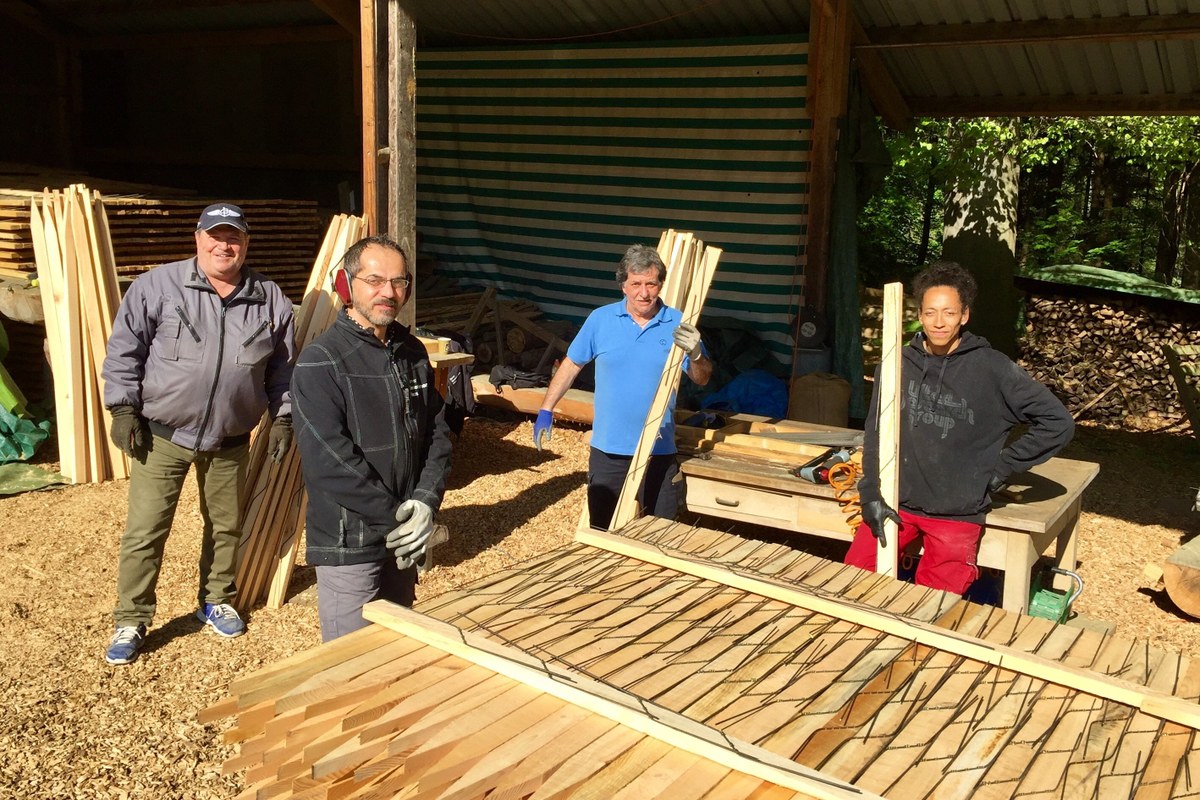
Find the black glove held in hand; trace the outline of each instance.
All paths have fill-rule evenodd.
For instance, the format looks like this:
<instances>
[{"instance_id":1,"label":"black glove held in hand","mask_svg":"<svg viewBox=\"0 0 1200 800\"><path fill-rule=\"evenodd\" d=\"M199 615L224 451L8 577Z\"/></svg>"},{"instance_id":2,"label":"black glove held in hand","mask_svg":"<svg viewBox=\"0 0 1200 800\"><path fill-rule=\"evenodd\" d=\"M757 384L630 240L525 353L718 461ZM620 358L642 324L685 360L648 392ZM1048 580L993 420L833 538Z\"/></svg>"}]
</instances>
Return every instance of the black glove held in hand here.
<instances>
[{"instance_id":1,"label":"black glove held in hand","mask_svg":"<svg viewBox=\"0 0 1200 800\"><path fill-rule=\"evenodd\" d=\"M273 421L268 440L268 453L272 461L277 464L281 463L290 448L293 436L293 428L291 416L280 416Z\"/></svg>"},{"instance_id":2,"label":"black glove held in hand","mask_svg":"<svg viewBox=\"0 0 1200 800\"><path fill-rule=\"evenodd\" d=\"M110 408L112 420L110 435L112 440L116 446L130 457L136 459L149 447L150 435L144 419L133 406L125 405L120 405Z\"/></svg>"},{"instance_id":3,"label":"black glove held in hand","mask_svg":"<svg viewBox=\"0 0 1200 800\"><path fill-rule=\"evenodd\" d=\"M880 544L886 544L885 533L885 521L889 519L895 522L898 527L901 523L901 519L897 512L881 500L872 500L863 505L861 513L864 520L873 534Z\"/></svg>"}]
</instances>

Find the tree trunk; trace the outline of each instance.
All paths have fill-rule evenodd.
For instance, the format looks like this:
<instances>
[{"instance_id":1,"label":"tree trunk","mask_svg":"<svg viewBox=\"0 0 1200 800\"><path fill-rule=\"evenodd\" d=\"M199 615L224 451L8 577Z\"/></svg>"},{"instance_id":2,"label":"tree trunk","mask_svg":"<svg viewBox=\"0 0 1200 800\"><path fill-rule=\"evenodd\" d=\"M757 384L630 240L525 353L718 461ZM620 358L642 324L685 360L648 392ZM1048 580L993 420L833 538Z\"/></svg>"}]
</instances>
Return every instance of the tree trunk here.
<instances>
[{"instance_id":1,"label":"tree trunk","mask_svg":"<svg viewBox=\"0 0 1200 800\"><path fill-rule=\"evenodd\" d=\"M962 167L953 180L948 193L942 254L945 259L958 262L974 275L979 285L979 299L971 310L970 330L987 338L994 348L1015 358L1017 337L1018 297L1013 281L1016 270L1015 245L1019 168L1013 153L1000 142L990 142L974 151L984 154L979 156L961 152L956 160Z\"/></svg>"},{"instance_id":2,"label":"tree trunk","mask_svg":"<svg viewBox=\"0 0 1200 800\"><path fill-rule=\"evenodd\" d=\"M1179 252L1180 236L1180 200L1183 193L1183 171L1176 170L1169 173L1166 179L1163 190L1162 211L1156 255L1155 280L1168 285L1172 283L1175 274Z\"/></svg>"},{"instance_id":3,"label":"tree trunk","mask_svg":"<svg viewBox=\"0 0 1200 800\"><path fill-rule=\"evenodd\" d=\"M1185 236L1187 243L1182 262L1180 286L1185 289L1200 288L1200 170L1192 169L1184 188L1183 204L1186 209L1185 218Z\"/></svg>"}]
</instances>

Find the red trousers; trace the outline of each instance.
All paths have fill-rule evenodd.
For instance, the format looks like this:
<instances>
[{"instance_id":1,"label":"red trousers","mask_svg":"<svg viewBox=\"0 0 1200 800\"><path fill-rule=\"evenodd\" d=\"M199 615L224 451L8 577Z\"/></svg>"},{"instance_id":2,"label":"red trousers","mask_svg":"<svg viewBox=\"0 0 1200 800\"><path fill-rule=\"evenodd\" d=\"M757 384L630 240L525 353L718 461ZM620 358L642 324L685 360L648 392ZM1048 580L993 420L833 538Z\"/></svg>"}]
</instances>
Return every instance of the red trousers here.
<instances>
[{"instance_id":1,"label":"red trousers","mask_svg":"<svg viewBox=\"0 0 1200 800\"><path fill-rule=\"evenodd\" d=\"M900 510L899 547L901 552L918 537L923 535L923 552L916 570L915 579L916 584L944 590L962 595L978 576L976 557L982 530L982 524L923 517ZM845 559L845 563L871 571L876 571L877 541L864 521L858 528Z\"/></svg>"}]
</instances>

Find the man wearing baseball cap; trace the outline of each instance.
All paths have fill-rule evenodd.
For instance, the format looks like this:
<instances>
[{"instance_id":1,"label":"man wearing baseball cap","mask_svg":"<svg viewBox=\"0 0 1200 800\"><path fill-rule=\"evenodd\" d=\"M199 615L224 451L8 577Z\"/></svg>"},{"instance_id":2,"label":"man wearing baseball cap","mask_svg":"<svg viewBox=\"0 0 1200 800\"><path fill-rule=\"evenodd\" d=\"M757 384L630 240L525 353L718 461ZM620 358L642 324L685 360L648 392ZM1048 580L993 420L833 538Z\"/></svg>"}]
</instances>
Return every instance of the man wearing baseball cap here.
<instances>
[{"instance_id":1,"label":"man wearing baseball cap","mask_svg":"<svg viewBox=\"0 0 1200 800\"><path fill-rule=\"evenodd\" d=\"M188 469L195 466L203 521L197 618L223 638L244 634L246 626L231 604L236 595L235 573L250 434L266 410L272 419L267 452L278 463L292 443L289 386L295 353L292 305L276 285L245 265L250 229L239 206L217 202L202 211L195 228L196 257L155 267L132 282L118 309L103 368L105 405L112 414L111 439L132 458L127 523L120 545L114 632L104 656L109 664L127 664L137 658L156 610L156 587L166 542Z\"/></svg>"}]
</instances>

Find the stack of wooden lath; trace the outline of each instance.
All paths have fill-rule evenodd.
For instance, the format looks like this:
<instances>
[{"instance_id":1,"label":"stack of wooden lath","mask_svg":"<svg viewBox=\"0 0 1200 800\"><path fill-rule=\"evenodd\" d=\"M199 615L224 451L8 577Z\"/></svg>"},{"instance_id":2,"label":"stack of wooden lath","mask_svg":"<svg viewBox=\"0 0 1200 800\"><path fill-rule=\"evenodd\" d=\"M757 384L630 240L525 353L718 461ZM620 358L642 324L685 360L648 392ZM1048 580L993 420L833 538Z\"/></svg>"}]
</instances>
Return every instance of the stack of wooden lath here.
<instances>
[{"instance_id":1,"label":"stack of wooden lath","mask_svg":"<svg viewBox=\"0 0 1200 800\"><path fill-rule=\"evenodd\" d=\"M431 620L393 607L370 606L367 615L380 624L235 682L232 697L203 713L203 720L237 716L225 740L245 742L226 770L247 770L247 797L816 797L994 798L1091 797L1195 797L1200 669L1190 660L1125 639L1004 612L773 545L647 518L614 535L591 531L574 544L425 604Z\"/></svg>"},{"instance_id":2,"label":"stack of wooden lath","mask_svg":"<svg viewBox=\"0 0 1200 800\"><path fill-rule=\"evenodd\" d=\"M237 606L246 611L264 600L274 609L282 605L295 561L307 500L301 475L298 450L293 446L279 465L270 460L267 453L267 436L272 422L265 414L253 439L243 508L243 534L236 577L238 589ZM332 324L343 303L332 293L331 272L338 267L346 250L365 235L366 223L363 218L340 215L333 218L311 271L296 322L297 353Z\"/></svg>"},{"instance_id":3,"label":"stack of wooden lath","mask_svg":"<svg viewBox=\"0 0 1200 800\"><path fill-rule=\"evenodd\" d=\"M46 193L27 202L31 245L34 249L55 391L56 429L62 474L73 482L86 483L129 477L128 459L107 437L112 419L103 403L101 369L120 297L104 206L99 195L75 184L63 192Z\"/></svg>"},{"instance_id":4,"label":"stack of wooden lath","mask_svg":"<svg viewBox=\"0 0 1200 800\"><path fill-rule=\"evenodd\" d=\"M151 198L106 195L104 201L109 218L117 273L122 276L135 276L159 264L195 256L194 231L199 214L210 201L201 199ZM231 200L243 208L251 229L248 265L276 282L293 301L301 300L306 280L306 271L316 249L320 227L315 201L265 200ZM35 266L33 244L30 233L29 203L33 192L0 188L0 277L22 281L34 278Z\"/></svg>"}]
</instances>

